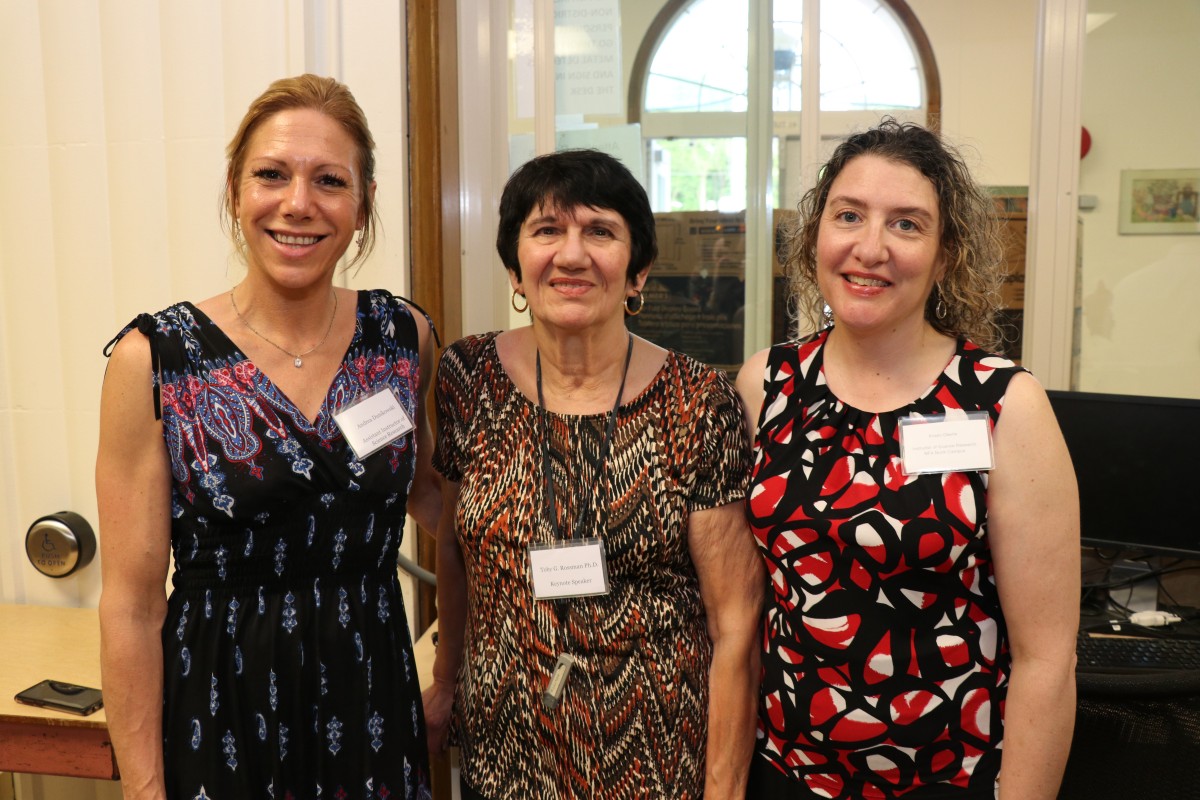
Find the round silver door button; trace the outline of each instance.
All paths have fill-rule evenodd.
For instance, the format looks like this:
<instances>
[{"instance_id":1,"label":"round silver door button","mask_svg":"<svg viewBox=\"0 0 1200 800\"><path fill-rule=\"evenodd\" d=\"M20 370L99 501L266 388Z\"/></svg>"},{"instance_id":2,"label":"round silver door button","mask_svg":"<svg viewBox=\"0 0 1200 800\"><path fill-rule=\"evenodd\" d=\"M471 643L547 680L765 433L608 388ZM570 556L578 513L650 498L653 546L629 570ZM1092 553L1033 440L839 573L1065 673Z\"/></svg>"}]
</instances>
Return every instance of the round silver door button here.
<instances>
[{"instance_id":1,"label":"round silver door button","mask_svg":"<svg viewBox=\"0 0 1200 800\"><path fill-rule=\"evenodd\" d=\"M56 578L65 577L86 567L93 559L96 549L96 537L90 525L80 514L64 511L42 517L35 521L28 530L26 537L26 553L31 564L42 574Z\"/></svg>"}]
</instances>

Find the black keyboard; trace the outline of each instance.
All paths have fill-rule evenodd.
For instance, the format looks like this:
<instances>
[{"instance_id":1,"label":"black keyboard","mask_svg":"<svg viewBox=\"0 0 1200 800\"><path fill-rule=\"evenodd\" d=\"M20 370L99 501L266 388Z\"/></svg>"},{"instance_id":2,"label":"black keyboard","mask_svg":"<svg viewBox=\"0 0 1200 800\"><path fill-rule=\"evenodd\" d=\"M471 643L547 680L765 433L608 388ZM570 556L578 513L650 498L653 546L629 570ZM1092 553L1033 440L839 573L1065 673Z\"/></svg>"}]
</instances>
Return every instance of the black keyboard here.
<instances>
[{"instance_id":1,"label":"black keyboard","mask_svg":"<svg viewBox=\"0 0 1200 800\"><path fill-rule=\"evenodd\" d=\"M1102 636L1080 634L1077 638L1078 669L1087 670L1167 670L1200 671L1200 639Z\"/></svg>"}]
</instances>

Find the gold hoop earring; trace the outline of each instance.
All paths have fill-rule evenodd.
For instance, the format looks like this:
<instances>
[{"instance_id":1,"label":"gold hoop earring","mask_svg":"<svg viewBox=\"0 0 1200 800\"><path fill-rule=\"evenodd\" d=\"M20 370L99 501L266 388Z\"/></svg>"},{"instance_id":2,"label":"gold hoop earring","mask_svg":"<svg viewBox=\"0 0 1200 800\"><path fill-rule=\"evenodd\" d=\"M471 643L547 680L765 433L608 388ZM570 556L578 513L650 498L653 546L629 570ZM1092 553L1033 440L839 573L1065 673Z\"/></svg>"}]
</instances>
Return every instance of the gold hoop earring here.
<instances>
[{"instance_id":1,"label":"gold hoop earring","mask_svg":"<svg viewBox=\"0 0 1200 800\"><path fill-rule=\"evenodd\" d=\"M510 301L512 308L518 313L523 313L528 310L528 303L527 298L524 307L518 307L516 301L516 297L521 296L524 300L525 295L518 293L516 289L514 289Z\"/></svg>"},{"instance_id":2,"label":"gold hoop earring","mask_svg":"<svg viewBox=\"0 0 1200 800\"><path fill-rule=\"evenodd\" d=\"M645 304L645 300L643 294L639 291L635 295L627 297L624 303L625 311L628 316L637 316L643 311ZM636 299L637 301L636 308L631 307L630 301Z\"/></svg>"}]
</instances>

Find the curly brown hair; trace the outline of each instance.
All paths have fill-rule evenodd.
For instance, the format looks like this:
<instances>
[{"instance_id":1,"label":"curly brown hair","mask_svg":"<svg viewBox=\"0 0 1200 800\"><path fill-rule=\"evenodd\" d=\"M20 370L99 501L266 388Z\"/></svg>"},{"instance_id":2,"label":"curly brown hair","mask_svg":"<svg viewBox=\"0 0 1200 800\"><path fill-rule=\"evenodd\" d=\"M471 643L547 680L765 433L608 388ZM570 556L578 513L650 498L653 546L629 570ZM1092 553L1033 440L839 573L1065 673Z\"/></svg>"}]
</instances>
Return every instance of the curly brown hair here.
<instances>
[{"instance_id":1,"label":"curly brown hair","mask_svg":"<svg viewBox=\"0 0 1200 800\"><path fill-rule=\"evenodd\" d=\"M360 180L360 209L363 221L361 244L356 254L346 265L346 270L366 258L374 248L379 219L370 188L375 180L375 144L363 111L348 88L333 78L311 74L302 75L276 80L251 103L236 132L226 148L227 165L225 189L223 195L223 225L230 234L239 253L245 258L244 244L236 237L237 223L238 179L245 163L249 142L259 126L276 114L290 109L312 109L328 116L345 130L356 147Z\"/></svg>"},{"instance_id":2,"label":"curly brown hair","mask_svg":"<svg viewBox=\"0 0 1200 800\"><path fill-rule=\"evenodd\" d=\"M790 292L790 301L796 321L820 329L832 321L818 286L816 248L819 229L830 187L849 161L863 155L873 155L914 167L931 182L938 198L945 271L942 279L925 303L925 318L937 331L955 338L965 338L985 349L998 350L1005 341L998 320L1004 264L1004 237L992 195L976 183L959 152L937 134L915 123L904 123L885 117L877 127L851 136L839 145L823 168L816 186L807 192L799 204L799 219L784 235L785 266ZM944 300L944 314L939 318L936 307Z\"/></svg>"}]
</instances>

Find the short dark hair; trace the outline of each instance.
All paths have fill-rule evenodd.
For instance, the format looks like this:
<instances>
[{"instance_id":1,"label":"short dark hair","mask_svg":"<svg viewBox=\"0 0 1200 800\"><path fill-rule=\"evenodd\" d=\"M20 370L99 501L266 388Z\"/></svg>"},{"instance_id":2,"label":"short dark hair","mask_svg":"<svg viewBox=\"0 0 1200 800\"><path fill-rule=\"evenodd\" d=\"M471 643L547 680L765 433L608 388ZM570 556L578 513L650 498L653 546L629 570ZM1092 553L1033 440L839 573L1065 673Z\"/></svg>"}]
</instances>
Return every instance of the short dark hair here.
<instances>
[{"instance_id":1,"label":"short dark hair","mask_svg":"<svg viewBox=\"0 0 1200 800\"><path fill-rule=\"evenodd\" d=\"M522 165L511 175L504 188L500 202L496 247L504 266L520 279L521 271L517 253L521 227L535 207L567 210L581 207L611 210L621 215L629 229L631 237L631 256L626 276L631 279L653 263L658 253L653 215L646 192L627 167L611 155L594 149L575 149L561 151L536 157Z\"/></svg>"},{"instance_id":2,"label":"short dark hair","mask_svg":"<svg viewBox=\"0 0 1200 800\"><path fill-rule=\"evenodd\" d=\"M963 337L988 350L1002 346L1002 336L997 320L1004 263L1004 239L992 196L974 180L961 154L939 134L914 123L903 123L886 116L877 127L850 136L837 147L820 174L817 184L800 201L798 221L786 245L791 300L800 316L815 327L823 327L825 305L816 284L816 247L818 234L830 187L848 163L859 156L871 155L913 167L930 181L937 197L941 224L940 243L945 262L945 276L926 302L926 319L937 331L957 338ZM944 319L933 313L940 299L946 304Z\"/></svg>"}]
</instances>

